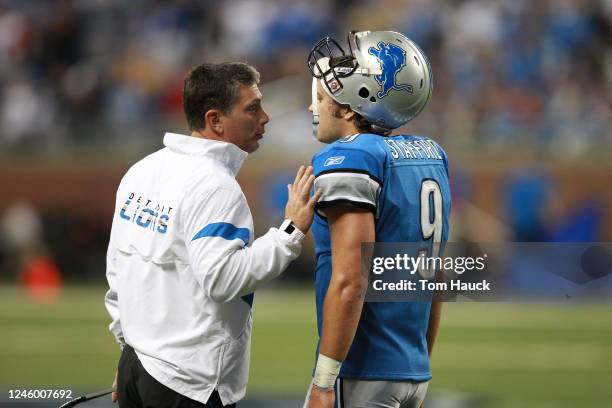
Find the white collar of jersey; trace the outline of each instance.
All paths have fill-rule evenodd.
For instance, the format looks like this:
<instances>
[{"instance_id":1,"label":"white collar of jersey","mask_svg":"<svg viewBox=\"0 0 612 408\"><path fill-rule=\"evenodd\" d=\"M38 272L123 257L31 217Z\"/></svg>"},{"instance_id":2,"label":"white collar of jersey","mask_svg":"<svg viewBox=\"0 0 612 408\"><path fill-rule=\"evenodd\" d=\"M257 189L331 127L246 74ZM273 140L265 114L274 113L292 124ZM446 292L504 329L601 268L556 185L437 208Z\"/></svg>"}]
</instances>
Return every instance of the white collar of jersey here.
<instances>
[{"instance_id":1,"label":"white collar of jersey","mask_svg":"<svg viewBox=\"0 0 612 408\"><path fill-rule=\"evenodd\" d=\"M208 156L219 162L229 169L234 177L237 174L248 154L248 153L231 143L207 139L167 132L164 137L163 144L172 150L183 154L201 156Z\"/></svg>"}]
</instances>

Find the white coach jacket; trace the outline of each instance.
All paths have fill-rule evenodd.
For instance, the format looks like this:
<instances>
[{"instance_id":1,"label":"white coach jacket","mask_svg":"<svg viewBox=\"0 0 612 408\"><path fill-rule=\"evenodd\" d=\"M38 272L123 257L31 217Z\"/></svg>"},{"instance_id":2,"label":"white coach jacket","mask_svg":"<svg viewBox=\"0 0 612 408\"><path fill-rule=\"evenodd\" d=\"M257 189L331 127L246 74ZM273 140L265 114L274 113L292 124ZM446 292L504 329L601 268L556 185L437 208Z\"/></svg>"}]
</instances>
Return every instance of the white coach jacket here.
<instances>
[{"instance_id":1,"label":"white coach jacket","mask_svg":"<svg viewBox=\"0 0 612 408\"><path fill-rule=\"evenodd\" d=\"M248 205L235 177L248 153L232 144L176 134L167 133L164 138L164 148L146 157L131 167L123 178L118 189L107 259L107 277L110 289L105 298L106 307L112 319L110 329L120 344L126 343L133 347L140 361L148 373L164 385L189 398L205 403L216 387L225 406L244 398L248 377L250 349L252 292L262 283L278 276L299 253L304 235L296 229L291 235L273 227L263 236L253 241L253 221Z\"/></svg>"}]
</instances>

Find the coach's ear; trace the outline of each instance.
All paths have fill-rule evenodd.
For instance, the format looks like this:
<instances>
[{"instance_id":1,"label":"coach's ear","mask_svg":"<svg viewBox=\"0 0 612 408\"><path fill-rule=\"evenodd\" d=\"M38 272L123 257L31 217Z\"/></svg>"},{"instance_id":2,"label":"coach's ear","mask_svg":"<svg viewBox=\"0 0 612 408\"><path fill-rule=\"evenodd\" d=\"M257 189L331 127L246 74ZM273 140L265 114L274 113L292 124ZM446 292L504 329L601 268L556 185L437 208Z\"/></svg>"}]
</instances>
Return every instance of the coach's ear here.
<instances>
[{"instance_id":1,"label":"coach's ear","mask_svg":"<svg viewBox=\"0 0 612 408\"><path fill-rule=\"evenodd\" d=\"M204 116L206 128L210 129L216 134L220 136L223 135L224 131L223 123L221 118L223 113L217 109L211 109L206 112Z\"/></svg>"}]
</instances>

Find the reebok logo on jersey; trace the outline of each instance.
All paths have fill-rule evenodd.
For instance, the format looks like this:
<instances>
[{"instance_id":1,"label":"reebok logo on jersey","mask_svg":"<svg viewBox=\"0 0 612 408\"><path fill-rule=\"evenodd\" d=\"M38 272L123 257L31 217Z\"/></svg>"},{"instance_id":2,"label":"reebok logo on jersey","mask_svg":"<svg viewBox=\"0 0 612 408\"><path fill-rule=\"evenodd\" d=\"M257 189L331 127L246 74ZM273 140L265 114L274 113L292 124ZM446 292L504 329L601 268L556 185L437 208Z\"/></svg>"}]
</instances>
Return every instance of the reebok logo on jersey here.
<instances>
[{"instance_id":1,"label":"reebok logo on jersey","mask_svg":"<svg viewBox=\"0 0 612 408\"><path fill-rule=\"evenodd\" d=\"M330 157L325 161L324 166L325 167L333 165L337 165L342 163L344 161L345 157L346 156L333 156L335 157Z\"/></svg>"}]
</instances>

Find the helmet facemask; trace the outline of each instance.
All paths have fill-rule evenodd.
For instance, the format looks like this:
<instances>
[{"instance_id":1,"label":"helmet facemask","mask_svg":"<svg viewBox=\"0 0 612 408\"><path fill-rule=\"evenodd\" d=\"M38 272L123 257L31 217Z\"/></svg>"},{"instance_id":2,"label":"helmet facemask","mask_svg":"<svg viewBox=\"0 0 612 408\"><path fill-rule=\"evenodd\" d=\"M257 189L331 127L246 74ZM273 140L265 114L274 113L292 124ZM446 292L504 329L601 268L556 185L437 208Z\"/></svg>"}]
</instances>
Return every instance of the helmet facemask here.
<instances>
[{"instance_id":1,"label":"helmet facemask","mask_svg":"<svg viewBox=\"0 0 612 408\"><path fill-rule=\"evenodd\" d=\"M331 95L338 93L343 87L341 79L348 77L356 71L359 65L353 54L352 46L354 31L351 31L348 36L349 50L347 54L342 47L331 37L325 37L316 44L311 51L308 58L308 66L314 78L321 79L324 84Z\"/></svg>"}]
</instances>

